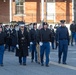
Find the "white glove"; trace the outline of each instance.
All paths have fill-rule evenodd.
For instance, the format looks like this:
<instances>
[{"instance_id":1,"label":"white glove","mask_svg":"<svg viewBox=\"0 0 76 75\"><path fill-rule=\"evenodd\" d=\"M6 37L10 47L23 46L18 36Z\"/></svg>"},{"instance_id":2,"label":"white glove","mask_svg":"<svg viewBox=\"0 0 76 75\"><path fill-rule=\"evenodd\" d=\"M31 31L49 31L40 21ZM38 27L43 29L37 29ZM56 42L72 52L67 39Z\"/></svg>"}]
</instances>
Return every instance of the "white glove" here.
<instances>
[{"instance_id":1,"label":"white glove","mask_svg":"<svg viewBox=\"0 0 76 75\"><path fill-rule=\"evenodd\" d=\"M51 42L49 42L49 43L51 47Z\"/></svg>"},{"instance_id":2,"label":"white glove","mask_svg":"<svg viewBox=\"0 0 76 75\"><path fill-rule=\"evenodd\" d=\"M28 45L28 50L30 48Z\"/></svg>"},{"instance_id":3,"label":"white glove","mask_svg":"<svg viewBox=\"0 0 76 75\"><path fill-rule=\"evenodd\" d=\"M39 45L42 46L44 44L41 42L39 42Z\"/></svg>"},{"instance_id":4,"label":"white glove","mask_svg":"<svg viewBox=\"0 0 76 75\"><path fill-rule=\"evenodd\" d=\"M30 45L34 44L32 43L34 42L30 42Z\"/></svg>"},{"instance_id":5,"label":"white glove","mask_svg":"<svg viewBox=\"0 0 76 75\"><path fill-rule=\"evenodd\" d=\"M19 45L17 43L16 47L19 49Z\"/></svg>"},{"instance_id":6,"label":"white glove","mask_svg":"<svg viewBox=\"0 0 76 75\"><path fill-rule=\"evenodd\" d=\"M59 44L59 41L57 41L57 44Z\"/></svg>"}]
</instances>

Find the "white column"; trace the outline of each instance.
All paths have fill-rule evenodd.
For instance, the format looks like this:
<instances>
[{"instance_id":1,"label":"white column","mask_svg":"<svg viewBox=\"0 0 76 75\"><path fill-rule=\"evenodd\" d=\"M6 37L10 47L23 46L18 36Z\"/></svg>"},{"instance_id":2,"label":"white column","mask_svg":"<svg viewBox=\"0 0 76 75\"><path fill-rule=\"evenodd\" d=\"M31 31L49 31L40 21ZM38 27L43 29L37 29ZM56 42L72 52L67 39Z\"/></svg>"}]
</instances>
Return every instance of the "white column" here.
<instances>
[{"instance_id":1,"label":"white column","mask_svg":"<svg viewBox=\"0 0 76 75\"><path fill-rule=\"evenodd\" d=\"M44 19L44 0L41 0L41 21L45 20Z\"/></svg>"},{"instance_id":2,"label":"white column","mask_svg":"<svg viewBox=\"0 0 76 75\"><path fill-rule=\"evenodd\" d=\"M9 12L10 14L9 13L10 17L9 15L10 19L10 23L12 20L12 0L9 0L9 6L10 6L9 8Z\"/></svg>"},{"instance_id":3,"label":"white column","mask_svg":"<svg viewBox=\"0 0 76 75\"><path fill-rule=\"evenodd\" d=\"M74 0L72 0L72 21L74 21Z\"/></svg>"},{"instance_id":4,"label":"white column","mask_svg":"<svg viewBox=\"0 0 76 75\"><path fill-rule=\"evenodd\" d=\"M6 2L6 0L3 1Z\"/></svg>"},{"instance_id":5,"label":"white column","mask_svg":"<svg viewBox=\"0 0 76 75\"><path fill-rule=\"evenodd\" d=\"M47 0L46 1L46 22L47 20Z\"/></svg>"}]
</instances>

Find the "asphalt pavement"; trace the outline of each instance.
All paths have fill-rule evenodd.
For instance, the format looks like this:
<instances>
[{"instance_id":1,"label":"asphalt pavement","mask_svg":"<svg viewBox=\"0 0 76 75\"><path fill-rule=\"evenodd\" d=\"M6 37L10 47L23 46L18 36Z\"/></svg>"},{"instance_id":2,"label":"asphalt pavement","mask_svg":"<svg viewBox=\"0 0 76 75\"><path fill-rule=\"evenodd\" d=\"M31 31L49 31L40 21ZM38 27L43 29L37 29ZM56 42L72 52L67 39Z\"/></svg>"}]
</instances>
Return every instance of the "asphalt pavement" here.
<instances>
[{"instance_id":1,"label":"asphalt pavement","mask_svg":"<svg viewBox=\"0 0 76 75\"><path fill-rule=\"evenodd\" d=\"M68 51L67 61L67 65L63 65L62 63L60 64L58 64L58 51L56 50L51 50L50 55L50 60L49 67L38 65L40 64L33 62L32 64L31 62L31 58L32 57L28 56L27 61L27 65L26 66L20 65L19 66L18 59L15 55L15 53L11 52L5 51L4 58L4 66L2 67L0 67L0 75L76 75L76 45L73 46L69 46Z\"/></svg>"}]
</instances>

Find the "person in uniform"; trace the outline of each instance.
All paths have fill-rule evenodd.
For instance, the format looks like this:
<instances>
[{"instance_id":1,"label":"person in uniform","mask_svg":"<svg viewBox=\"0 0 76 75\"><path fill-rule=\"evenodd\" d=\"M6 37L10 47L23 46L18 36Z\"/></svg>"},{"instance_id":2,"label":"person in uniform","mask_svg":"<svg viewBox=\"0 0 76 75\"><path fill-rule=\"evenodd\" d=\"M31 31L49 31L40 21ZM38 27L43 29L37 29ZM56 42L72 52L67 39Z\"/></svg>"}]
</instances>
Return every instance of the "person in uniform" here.
<instances>
[{"instance_id":1,"label":"person in uniform","mask_svg":"<svg viewBox=\"0 0 76 75\"><path fill-rule=\"evenodd\" d=\"M8 25L6 25L5 34L6 32L6 37L5 41L6 41L5 49L8 49L8 51L11 51L11 42L12 44L11 33L10 26Z\"/></svg>"},{"instance_id":2,"label":"person in uniform","mask_svg":"<svg viewBox=\"0 0 76 75\"><path fill-rule=\"evenodd\" d=\"M16 49L17 39L17 33L19 30L19 26L16 24L12 30L11 28L11 40L12 38L11 50L13 53Z\"/></svg>"},{"instance_id":3,"label":"person in uniform","mask_svg":"<svg viewBox=\"0 0 76 75\"><path fill-rule=\"evenodd\" d=\"M20 57L19 58L19 62L21 66L22 64L25 65L26 65L26 60L28 55L28 51L29 39L27 30L25 30L25 28L24 24L20 24L20 26L19 24L20 28L18 32L17 39L18 41L16 47L17 48L16 51L16 56Z\"/></svg>"},{"instance_id":4,"label":"person in uniform","mask_svg":"<svg viewBox=\"0 0 76 75\"><path fill-rule=\"evenodd\" d=\"M60 23L57 23L57 25L56 23L54 27L55 31L55 49L59 48L58 47L58 45L56 37L56 30L61 26Z\"/></svg>"},{"instance_id":5,"label":"person in uniform","mask_svg":"<svg viewBox=\"0 0 76 75\"><path fill-rule=\"evenodd\" d=\"M39 42L39 30L37 28L37 23L33 23L33 29L30 30L30 39L31 51L31 55L32 59L31 57L31 62L33 62L35 56L35 61L37 64L37 51L36 47L38 42ZM34 54L35 54L35 55L34 56Z\"/></svg>"},{"instance_id":6,"label":"person in uniform","mask_svg":"<svg viewBox=\"0 0 76 75\"><path fill-rule=\"evenodd\" d=\"M39 65L40 63L40 46L41 45L37 44L37 59ZM40 24L38 28L39 32L41 28L42 29L43 26Z\"/></svg>"},{"instance_id":7,"label":"person in uniform","mask_svg":"<svg viewBox=\"0 0 76 75\"><path fill-rule=\"evenodd\" d=\"M71 46L73 46L73 40L75 40L75 36L76 30L76 25L74 21L73 21L71 25L70 25L71 37Z\"/></svg>"},{"instance_id":8,"label":"person in uniform","mask_svg":"<svg viewBox=\"0 0 76 75\"><path fill-rule=\"evenodd\" d=\"M0 23L0 27L2 27L2 23Z\"/></svg>"},{"instance_id":9,"label":"person in uniform","mask_svg":"<svg viewBox=\"0 0 76 75\"><path fill-rule=\"evenodd\" d=\"M63 56L62 63L65 64L66 64L67 55L68 49L69 36L68 30L66 26L65 25L65 20L60 20L61 24L61 26L57 29L56 34L56 36L59 48L58 51L58 63L61 63L61 58L63 52Z\"/></svg>"},{"instance_id":10,"label":"person in uniform","mask_svg":"<svg viewBox=\"0 0 76 75\"><path fill-rule=\"evenodd\" d=\"M0 27L0 66L3 66L3 59L5 48L4 47L6 34L2 31L2 27Z\"/></svg>"},{"instance_id":11,"label":"person in uniform","mask_svg":"<svg viewBox=\"0 0 76 75\"><path fill-rule=\"evenodd\" d=\"M52 41L51 40L52 45L52 49L54 50L54 45L55 37L55 33L53 28L51 24L50 27L51 34L52 36L51 35Z\"/></svg>"},{"instance_id":12,"label":"person in uniform","mask_svg":"<svg viewBox=\"0 0 76 75\"><path fill-rule=\"evenodd\" d=\"M51 32L49 28L48 29L48 24L45 22L43 22L43 27L44 28L40 29L39 38L40 36L40 43L39 41L40 47L40 54L41 62L41 66L44 66L44 54L45 52L46 62L45 63L46 67L49 67L49 60L50 48L51 36Z\"/></svg>"}]
</instances>

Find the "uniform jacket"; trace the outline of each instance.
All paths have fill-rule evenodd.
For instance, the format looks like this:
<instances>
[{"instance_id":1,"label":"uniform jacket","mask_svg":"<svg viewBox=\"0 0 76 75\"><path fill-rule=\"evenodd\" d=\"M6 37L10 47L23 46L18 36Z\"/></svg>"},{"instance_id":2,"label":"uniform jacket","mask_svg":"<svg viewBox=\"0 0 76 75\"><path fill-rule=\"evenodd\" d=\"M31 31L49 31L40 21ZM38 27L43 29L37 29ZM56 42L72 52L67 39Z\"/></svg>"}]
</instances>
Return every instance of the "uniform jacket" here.
<instances>
[{"instance_id":1,"label":"uniform jacket","mask_svg":"<svg viewBox=\"0 0 76 75\"><path fill-rule=\"evenodd\" d=\"M56 37L57 41L61 40L65 40L64 39L69 41L69 34L68 30L66 26L62 27L62 26L58 28L56 32Z\"/></svg>"},{"instance_id":2,"label":"uniform jacket","mask_svg":"<svg viewBox=\"0 0 76 75\"><path fill-rule=\"evenodd\" d=\"M54 42L55 38L55 34L54 29L50 29L51 33L51 38L52 40L50 41Z\"/></svg>"},{"instance_id":3,"label":"uniform jacket","mask_svg":"<svg viewBox=\"0 0 76 75\"><path fill-rule=\"evenodd\" d=\"M0 32L0 45L1 45L5 44L5 40L6 34L4 32Z\"/></svg>"},{"instance_id":4,"label":"uniform jacket","mask_svg":"<svg viewBox=\"0 0 76 75\"><path fill-rule=\"evenodd\" d=\"M11 45L12 43L11 34L11 30L9 29L10 30L5 30L6 35L6 39L5 40L7 45Z\"/></svg>"},{"instance_id":5,"label":"uniform jacket","mask_svg":"<svg viewBox=\"0 0 76 75\"><path fill-rule=\"evenodd\" d=\"M45 42L51 42L52 38L51 40L51 33L50 29L47 28L46 30L43 28L42 28L39 33L40 41Z\"/></svg>"},{"instance_id":6,"label":"uniform jacket","mask_svg":"<svg viewBox=\"0 0 76 75\"><path fill-rule=\"evenodd\" d=\"M70 27L71 32L76 32L76 24L74 25L75 24L71 24Z\"/></svg>"},{"instance_id":7,"label":"uniform jacket","mask_svg":"<svg viewBox=\"0 0 76 75\"><path fill-rule=\"evenodd\" d=\"M12 44L10 45L15 46L16 46L17 42L17 31L14 29L13 28L11 35Z\"/></svg>"},{"instance_id":8,"label":"uniform jacket","mask_svg":"<svg viewBox=\"0 0 76 75\"><path fill-rule=\"evenodd\" d=\"M39 42L39 30L38 29L34 30L36 29L31 29L29 33L30 37L30 42Z\"/></svg>"}]
</instances>

